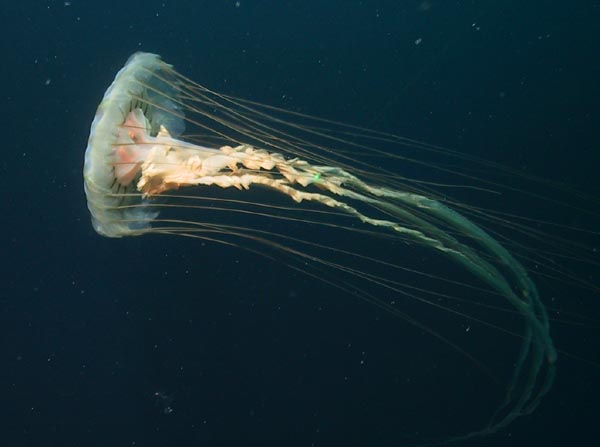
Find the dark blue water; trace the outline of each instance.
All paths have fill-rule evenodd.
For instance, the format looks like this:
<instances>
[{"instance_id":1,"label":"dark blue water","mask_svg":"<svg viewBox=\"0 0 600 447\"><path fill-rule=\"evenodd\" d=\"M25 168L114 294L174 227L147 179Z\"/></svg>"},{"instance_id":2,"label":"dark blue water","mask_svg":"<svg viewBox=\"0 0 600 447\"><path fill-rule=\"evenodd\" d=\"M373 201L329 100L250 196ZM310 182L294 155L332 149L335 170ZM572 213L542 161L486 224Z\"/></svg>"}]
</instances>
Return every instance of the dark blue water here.
<instances>
[{"instance_id":1,"label":"dark blue water","mask_svg":"<svg viewBox=\"0 0 600 447\"><path fill-rule=\"evenodd\" d=\"M345 446L400 445L401 433L453 430L492 405L487 395L459 402L456 391L470 386L469 377L449 371L444 386L400 394L398 382L430 372L413 365L434 364L449 352L417 331L358 302L347 300L280 266L238 251L174 238L152 236L122 240L103 239L92 230L83 193L81 169L90 124L103 93L129 55L140 50L158 53L189 77L217 91L421 140L489 159L590 194L587 198L563 192L560 200L573 200L576 208L545 206L544 220L563 224L554 234L585 244L598 243L598 237L572 233L572 225L597 231L600 148L598 133L600 2L388 0L84 1L10 1L2 6L2 90L0 104L4 151L0 166L3 189L0 309L0 445L13 446L232 446L244 445ZM555 335L561 353L556 385L534 414L520 419L496 435L464 445L568 445L593 443L598 437L599 295L565 284L541 280L540 289L557 320L563 310L589 316L580 331L557 321ZM527 216L536 197L526 196L508 205L496 196L476 205ZM589 266L573 275L598 283L598 266ZM482 339L480 348L494 350L494 339ZM418 413L419 429L407 422ZM443 412L450 399L454 412Z\"/></svg>"}]
</instances>

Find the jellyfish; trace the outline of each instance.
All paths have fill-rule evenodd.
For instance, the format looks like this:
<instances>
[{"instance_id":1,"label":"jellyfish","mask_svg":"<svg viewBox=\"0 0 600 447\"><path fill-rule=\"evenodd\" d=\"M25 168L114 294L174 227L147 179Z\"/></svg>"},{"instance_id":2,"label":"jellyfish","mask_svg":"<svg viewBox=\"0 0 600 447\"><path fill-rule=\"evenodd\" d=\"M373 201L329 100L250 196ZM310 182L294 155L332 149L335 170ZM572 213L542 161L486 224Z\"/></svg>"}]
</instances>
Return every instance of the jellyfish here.
<instances>
[{"instance_id":1,"label":"jellyfish","mask_svg":"<svg viewBox=\"0 0 600 447\"><path fill-rule=\"evenodd\" d=\"M514 339L519 343L502 399L484 424L467 433L451 435L447 440L464 439L493 433L534 410L553 383L557 354L550 333L548 314L528 271L503 243L429 187L393 171L387 164L407 159L401 151L389 153L363 143L365 139L396 144L401 148L419 143L332 122L215 92L180 74L157 55L139 52L130 57L104 95L92 124L83 168L85 193L93 227L99 235L116 238L149 234L176 235L235 247L277 260L323 284L364 300L436 337L468 356L468 352L407 313L394 301L397 296L417 300L439 308L439 298L453 298L443 294L444 285L459 284L475 293L485 289L497 307L507 310L520 319L523 329ZM416 246L446 260L473 282L426 273L406 265L407 260L395 258L406 248ZM428 291L425 285L411 285L397 278L406 271L441 284L440 291ZM334 238L339 232L354 237L357 244L349 245ZM271 227L272 221L282 222L287 231ZM453 167L439 166L441 172L452 171ZM329 134L328 125L340 131ZM329 235L322 239L317 235L322 231Z\"/></svg>"}]
</instances>

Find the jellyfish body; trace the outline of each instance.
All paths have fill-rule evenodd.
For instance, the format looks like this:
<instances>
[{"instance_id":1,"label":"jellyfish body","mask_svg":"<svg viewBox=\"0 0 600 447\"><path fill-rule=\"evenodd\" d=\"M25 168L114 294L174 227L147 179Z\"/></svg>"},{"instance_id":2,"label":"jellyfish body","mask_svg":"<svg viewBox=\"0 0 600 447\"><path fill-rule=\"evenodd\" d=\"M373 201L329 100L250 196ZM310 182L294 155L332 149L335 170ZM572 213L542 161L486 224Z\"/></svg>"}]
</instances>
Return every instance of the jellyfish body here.
<instances>
[{"instance_id":1,"label":"jellyfish body","mask_svg":"<svg viewBox=\"0 0 600 447\"><path fill-rule=\"evenodd\" d=\"M401 285L389 278L336 261L334 257L324 259L297 248L291 235L269 233L260 228L248 229L199 221L159 218L163 208L174 206L167 201L181 198L174 192L192 188L202 191L210 188L235 189L248 192L246 212L263 213L252 206L266 206L251 198L257 186L289 197L291 204L310 204L312 212L328 214L328 221L310 220L312 224L350 228L349 219L361 225L359 232L370 237L385 237L427 247L448 259L475 277L520 316L526 328L519 337L520 350L510 379L506 386L506 397L484 427L451 439L462 439L494 432L535 408L552 384L557 354L550 336L547 314L536 287L519 261L483 229L439 200L408 188L404 191L389 173L370 173L366 164L352 165L346 155L338 157L339 165L332 164L329 149L312 150L309 143L286 132L274 133L264 122L269 119L265 112L254 109L247 103L234 103L231 98L213 92L180 75L156 55L136 52L128 61L105 94L92 125L84 166L85 190L94 228L104 236L119 237L153 233L174 234L220 241L225 234L260 242L282 252L351 276L390 292L402 292ZM187 120L222 144L210 144L211 139L205 136L203 145L179 139ZM320 245L319 249L355 258L364 263L391 264L356 252ZM376 296L358 289L365 299L401 317L403 313ZM283 215L272 216L302 222L292 210ZM206 214L211 208L184 204L181 208L202 208ZM201 119L185 118L189 113Z\"/></svg>"}]
</instances>

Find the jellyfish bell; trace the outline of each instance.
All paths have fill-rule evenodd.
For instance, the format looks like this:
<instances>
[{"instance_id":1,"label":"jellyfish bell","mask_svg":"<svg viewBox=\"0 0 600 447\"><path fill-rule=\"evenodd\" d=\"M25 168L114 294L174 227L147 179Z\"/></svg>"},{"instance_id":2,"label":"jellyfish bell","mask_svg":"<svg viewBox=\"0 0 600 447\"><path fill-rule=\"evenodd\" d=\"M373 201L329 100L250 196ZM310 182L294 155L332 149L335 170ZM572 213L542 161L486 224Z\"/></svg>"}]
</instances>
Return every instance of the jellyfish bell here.
<instances>
[{"instance_id":1,"label":"jellyfish bell","mask_svg":"<svg viewBox=\"0 0 600 447\"><path fill-rule=\"evenodd\" d=\"M138 173L141 158L147 147L141 141L136 145L137 139L150 134L157 135L162 127L168 126L172 135L177 136L184 130L184 124L177 105L170 100L170 95L176 97L177 93L170 82L167 67L155 54L136 53L118 73L99 106L92 124L84 165L84 186L93 225L98 234L109 237L121 237L143 233L157 214L145 207L145 201L135 194L134 176Z\"/></svg>"},{"instance_id":2,"label":"jellyfish bell","mask_svg":"<svg viewBox=\"0 0 600 447\"><path fill-rule=\"evenodd\" d=\"M184 236L235 246L272 259L283 259L288 266L372 304L418 327L470 358L469 353L396 306L394 297L410 298L432 308L465 315L438 300L462 299L445 292L446 286L458 286L473 293L486 293L492 307L519 317L524 329L516 334L482 318L472 320L513 337L518 346L506 379L504 396L482 427L447 438L456 440L492 433L534 409L553 383L557 354L550 333L549 319L536 287L523 265L487 231L414 182L370 161L368 155L403 160L402 155L382 153L375 147L352 142L367 159L359 159L350 151L335 151L330 147L351 141L384 141L405 145L413 142L348 126L333 136L322 125L338 125L289 112L290 122L282 120L280 110L217 93L181 75L154 54L136 53L128 60L104 95L92 124L84 164L84 187L94 230L106 237L125 237L152 233ZM473 279L471 283L413 269L398 260L402 247L416 246L438 255ZM340 232L368 242L347 247L317 235L322 231L333 237ZM282 221L289 225L309 226L308 235L269 229L270 221ZM398 278L406 273L425 280L426 285L411 285ZM215 191L237 191L237 196L219 196ZM183 134L187 125L199 134ZM232 222L223 216L241 216Z\"/></svg>"}]
</instances>

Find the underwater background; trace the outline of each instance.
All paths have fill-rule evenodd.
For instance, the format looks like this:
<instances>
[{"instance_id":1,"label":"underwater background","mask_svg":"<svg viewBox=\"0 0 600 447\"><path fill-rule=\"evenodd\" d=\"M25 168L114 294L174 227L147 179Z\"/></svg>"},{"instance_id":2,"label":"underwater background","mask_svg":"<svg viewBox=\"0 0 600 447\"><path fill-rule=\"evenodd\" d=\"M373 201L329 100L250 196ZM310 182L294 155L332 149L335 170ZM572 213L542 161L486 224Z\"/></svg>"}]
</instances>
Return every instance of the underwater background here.
<instances>
[{"instance_id":1,"label":"underwater background","mask_svg":"<svg viewBox=\"0 0 600 447\"><path fill-rule=\"evenodd\" d=\"M437 368L449 351L405 323L274 263L244 252L173 237L102 238L93 231L86 206L81 170L91 121L104 92L129 55L139 50L158 53L181 73L213 90L308 114L397 134L498 162L532 176L567 185L588 195L567 213L563 207L546 218L566 225L556 230L560 236L579 241L569 225L597 231L600 187L600 112L600 1L300 0L24 1L3 2L0 13L2 54L0 114L4 145L0 168L3 187L0 310L0 446L393 446L432 434L458 431L481 411L494 408L485 395L456 398L471 386L471 376ZM562 309L589 317L580 329L558 324L553 332L560 354L556 384L536 411L494 435L458 444L482 446L581 445L597 443L600 394L600 293L541 281L540 292L557 320ZM396 387L421 375L441 378L445 387L419 388ZM513 214L527 215L535 195L509 205ZM579 274L592 283L598 283L598 265ZM496 209L498 198L492 195L482 208ZM435 326L441 333L457 321L450 319ZM493 351L494 338L480 341ZM440 411L450 402L455 412Z\"/></svg>"}]
</instances>

